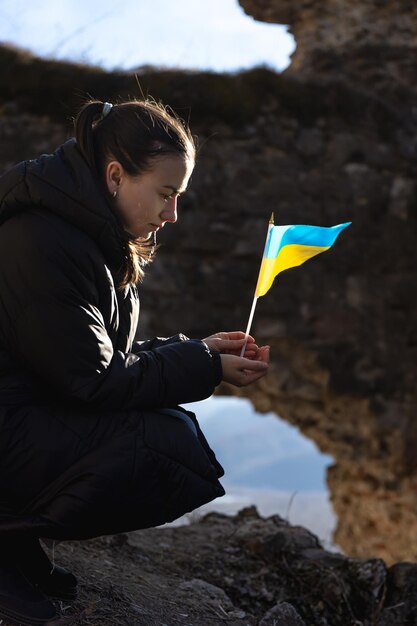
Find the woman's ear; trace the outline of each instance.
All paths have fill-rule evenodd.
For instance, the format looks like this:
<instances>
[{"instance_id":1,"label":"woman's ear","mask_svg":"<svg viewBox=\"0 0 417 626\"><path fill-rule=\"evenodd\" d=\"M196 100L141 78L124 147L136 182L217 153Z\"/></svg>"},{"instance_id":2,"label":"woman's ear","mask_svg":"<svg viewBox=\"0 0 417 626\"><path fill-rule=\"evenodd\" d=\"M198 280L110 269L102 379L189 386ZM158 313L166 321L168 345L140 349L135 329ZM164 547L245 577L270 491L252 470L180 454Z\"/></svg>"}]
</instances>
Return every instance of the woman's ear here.
<instances>
[{"instance_id":1,"label":"woman's ear","mask_svg":"<svg viewBox=\"0 0 417 626\"><path fill-rule=\"evenodd\" d=\"M107 164L105 172L105 177L107 188L110 194L114 197L116 196L118 188L119 188L124 172L122 165L117 161L112 161Z\"/></svg>"}]
</instances>

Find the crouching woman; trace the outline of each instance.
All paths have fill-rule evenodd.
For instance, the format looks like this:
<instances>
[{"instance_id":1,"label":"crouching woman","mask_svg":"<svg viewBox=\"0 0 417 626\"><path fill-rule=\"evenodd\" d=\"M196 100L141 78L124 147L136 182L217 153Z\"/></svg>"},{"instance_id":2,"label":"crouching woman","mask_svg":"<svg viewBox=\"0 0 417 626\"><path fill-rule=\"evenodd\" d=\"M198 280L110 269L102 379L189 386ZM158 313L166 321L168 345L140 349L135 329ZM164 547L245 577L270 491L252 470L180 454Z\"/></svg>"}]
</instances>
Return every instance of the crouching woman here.
<instances>
[{"instance_id":1,"label":"crouching woman","mask_svg":"<svg viewBox=\"0 0 417 626\"><path fill-rule=\"evenodd\" d=\"M135 342L139 306L137 285L154 250L155 234L169 222L176 222L178 197L185 191L194 166L195 150L189 128L161 106L149 101L131 101L115 105L94 101L83 106L75 121L75 137L59 147L55 153L19 164L0 178L0 618L28 625L39 625L58 618L49 597L75 598L77 581L69 571L52 566L38 539L83 539L167 523L225 493L218 479L224 473L193 415L179 405L208 398L222 380L242 387L267 373L269 353L267 347L259 348L250 337L243 357L239 356L245 338L242 332L220 332L201 341L182 336Z\"/></svg>"}]
</instances>

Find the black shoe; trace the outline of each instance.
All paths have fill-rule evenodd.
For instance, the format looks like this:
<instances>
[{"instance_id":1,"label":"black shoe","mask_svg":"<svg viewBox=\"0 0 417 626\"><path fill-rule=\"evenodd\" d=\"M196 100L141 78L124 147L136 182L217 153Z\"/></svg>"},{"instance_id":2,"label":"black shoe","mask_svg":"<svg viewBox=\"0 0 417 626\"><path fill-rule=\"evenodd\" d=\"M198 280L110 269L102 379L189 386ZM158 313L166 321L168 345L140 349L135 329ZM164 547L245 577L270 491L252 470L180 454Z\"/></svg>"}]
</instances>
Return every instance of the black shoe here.
<instances>
[{"instance_id":1,"label":"black shoe","mask_svg":"<svg viewBox=\"0 0 417 626\"><path fill-rule=\"evenodd\" d=\"M37 589L47 596L64 600L75 600L77 593L77 580L75 576L63 567L53 565L41 546L38 539L34 538L26 538L19 544L18 555L16 562L17 566L26 579Z\"/></svg>"},{"instance_id":2,"label":"black shoe","mask_svg":"<svg viewBox=\"0 0 417 626\"><path fill-rule=\"evenodd\" d=\"M53 623L58 617L55 608L40 591L34 589L32 586L14 566L10 564L0 565L0 618L10 623L20 626L46 626Z\"/></svg>"},{"instance_id":3,"label":"black shoe","mask_svg":"<svg viewBox=\"0 0 417 626\"><path fill-rule=\"evenodd\" d=\"M77 579L73 574L64 568L59 566L55 566L48 576L42 579L38 578L34 585L44 594L52 598L69 601L75 600L77 596Z\"/></svg>"}]
</instances>

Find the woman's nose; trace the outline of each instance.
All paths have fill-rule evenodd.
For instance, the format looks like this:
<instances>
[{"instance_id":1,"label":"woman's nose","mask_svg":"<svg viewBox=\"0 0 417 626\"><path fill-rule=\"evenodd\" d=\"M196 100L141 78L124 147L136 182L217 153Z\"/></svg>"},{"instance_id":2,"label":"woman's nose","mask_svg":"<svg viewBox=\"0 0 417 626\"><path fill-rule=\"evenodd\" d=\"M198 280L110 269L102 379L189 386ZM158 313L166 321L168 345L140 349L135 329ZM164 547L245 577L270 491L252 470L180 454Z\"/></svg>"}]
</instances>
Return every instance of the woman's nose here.
<instances>
[{"instance_id":1,"label":"woman's nose","mask_svg":"<svg viewBox=\"0 0 417 626\"><path fill-rule=\"evenodd\" d=\"M169 198L167 206L164 208L163 215L164 221L169 221L167 222L175 223L177 220L177 197L175 196L171 198Z\"/></svg>"}]
</instances>

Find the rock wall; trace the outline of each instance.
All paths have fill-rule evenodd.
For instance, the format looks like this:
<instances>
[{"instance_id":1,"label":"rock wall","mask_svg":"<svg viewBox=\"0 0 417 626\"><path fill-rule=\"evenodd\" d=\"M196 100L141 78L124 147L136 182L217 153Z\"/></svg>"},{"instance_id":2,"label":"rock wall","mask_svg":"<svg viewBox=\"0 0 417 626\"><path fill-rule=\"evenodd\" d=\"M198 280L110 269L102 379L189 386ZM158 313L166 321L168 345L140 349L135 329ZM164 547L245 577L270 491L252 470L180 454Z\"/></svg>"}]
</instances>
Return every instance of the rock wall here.
<instances>
[{"instance_id":1,"label":"rock wall","mask_svg":"<svg viewBox=\"0 0 417 626\"><path fill-rule=\"evenodd\" d=\"M331 225L349 220L353 222L329 252L281 275L269 293L258 302L253 331L260 342L272 345L272 373L257 385L242 392L262 411L274 411L297 426L336 460L327 477L339 522L335 540L351 556L380 556L388 561L417 559L415 445L417 438L415 375L417 358L416 277L417 272L415 170L417 157L413 102L391 91L386 94L331 78L311 80L290 72L283 76L260 68L235 76L143 70L137 75L143 91L168 102L189 121L200 142L199 158L190 189L180 202L180 221L173 227L164 229L160 251L141 288L142 306L140 337L182 331L197 338L222 329L245 328L250 308L269 216L274 211L277 222ZM107 74L97 69L43 61L10 49L0 49L0 161L2 168L53 148L71 134L70 119L86 93L111 101L139 92L134 76L124 73ZM222 393L238 393L224 385Z\"/></svg>"},{"instance_id":2,"label":"rock wall","mask_svg":"<svg viewBox=\"0 0 417 626\"><path fill-rule=\"evenodd\" d=\"M412 1L388 2L377 0L238 0L246 13L258 20L273 23L286 24L296 40L297 46L288 72L315 79L326 76L386 91L400 88L406 94L415 89L417 38L417 6Z\"/></svg>"},{"instance_id":3,"label":"rock wall","mask_svg":"<svg viewBox=\"0 0 417 626\"><path fill-rule=\"evenodd\" d=\"M346 277L343 316L357 319L348 329L333 318L329 325L333 348L339 351L339 371L333 360L330 366L330 388L335 389L335 376L354 393L354 398L346 396L347 411L342 419L326 409L317 418L311 436L317 440L323 439L318 432L329 421L339 434L343 431L341 448L336 452L338 436L332 433L330 447L337 462L328 475L334 506L340 520L335 538L348 552L362 555L372 553L382 555L389 560L397 558L416 559L416 499L416 404L415 379L417 325L412 293L416 277L411 249L416 226L416 187L415 179L416 143L416 62L417 6L410 2L395 3L376 0L303 0L294 2L286 0L238 0L246 13L259 20L288 25L296 40L296 49L286 75L334 94L336 84L344 84L348 102L355 91L368 99L368 105L349 108L353 115L351 128L343 128L341 139L339 103L332 110L337 120L325 143L339 146L341 158L334 158L330 167L332 174L319 192L327 196L335 182L340 192L351 205L357 230L353 247L355 269ZM317 178L325 179L329 168L321 152L314 167ZM392 123L381 119L376 110L381 106L392 114ZM342 340L334 329L348 330ZM320 322L327 324L326 314L320 313ZM322 112L328 126L330 114Z\"/></svg>"}]
</instances>

